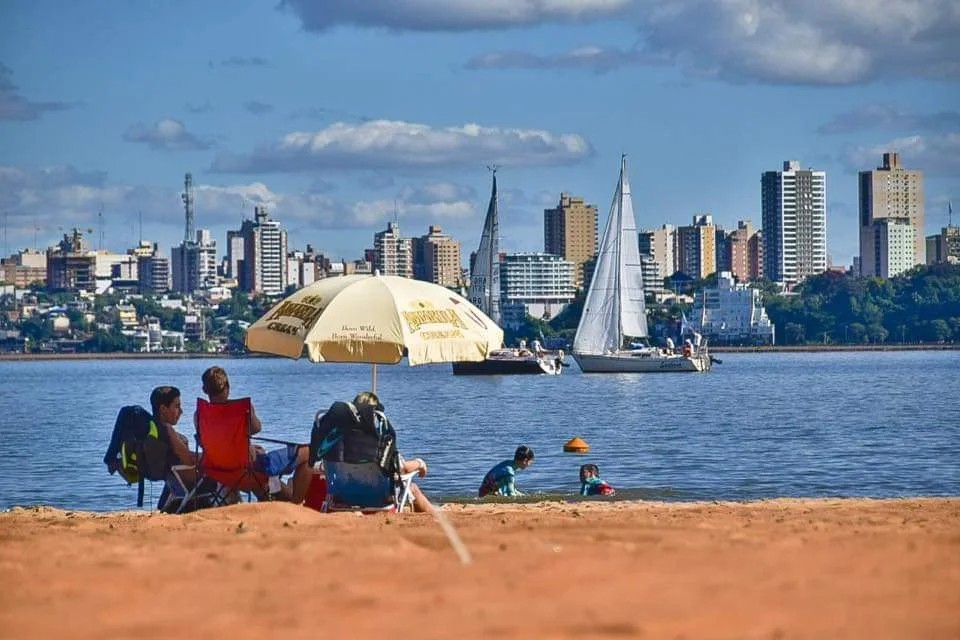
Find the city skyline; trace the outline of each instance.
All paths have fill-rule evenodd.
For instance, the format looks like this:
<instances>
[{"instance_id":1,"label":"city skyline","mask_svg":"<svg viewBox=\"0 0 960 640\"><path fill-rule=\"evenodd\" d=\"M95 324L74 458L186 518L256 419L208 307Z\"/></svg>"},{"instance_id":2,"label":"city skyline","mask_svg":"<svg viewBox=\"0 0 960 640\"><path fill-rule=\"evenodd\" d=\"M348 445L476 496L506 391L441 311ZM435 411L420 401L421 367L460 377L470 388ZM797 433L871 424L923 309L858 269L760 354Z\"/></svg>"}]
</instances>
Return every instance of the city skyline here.
<instances>
[{"instance_id":1,"label":"city skyline","mask_svg":"<svg viewBox=\"0 0 960 640\"><path fill-rule=\"evenodd\" d=\"M55 244L70 227L93 228L89 245L122 252L142 238L159 242L166 254L183 239L182 175L194 174L197 229L209 229L219 244L261 205L290 232L290 249L312 245L334 258L357 259L395 216L405 237L422 236L434 223L461 242L465 261L478 244L490 181L485 165L500 165L502 248L508 252L543 250L543 210L556 207L563 191L597 206L601 228L606 219L621 153L627 153L639 228L679 225L704 212L730 232L743 219L761 227L760 176L790 160L827 173L827 248L834 264L850 265L858 250L857 172L879 167L883 152L898 152L904 167L925 172L925 237L947 225L947 201L960 197L960 16L948 1L858 3L817 1L794 7L772 2L673 2L668 11L646 2L623 0L560 2L373 1L360 5L286 0L278 5L174 2L145 6L119 2L85 6L9 2L0 7L0 207L4 215L4 252Z\"/></svg>"}]
</instances>

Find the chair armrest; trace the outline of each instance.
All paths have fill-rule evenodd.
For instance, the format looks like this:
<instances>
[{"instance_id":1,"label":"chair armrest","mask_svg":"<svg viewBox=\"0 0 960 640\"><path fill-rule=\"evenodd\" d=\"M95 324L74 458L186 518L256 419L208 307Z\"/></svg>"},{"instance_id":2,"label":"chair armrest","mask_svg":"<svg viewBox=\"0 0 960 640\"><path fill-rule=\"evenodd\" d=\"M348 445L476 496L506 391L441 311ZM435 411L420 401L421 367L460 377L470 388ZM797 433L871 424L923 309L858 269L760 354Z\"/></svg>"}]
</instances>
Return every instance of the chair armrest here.
<instances>
[{"instance_id":1,"label":"chair armrest","mask_svg":"<svg viewBox=\"0 0 960 640\"><path fill-rule=\"evenodd\" d=\"M257 436L250 436L250 439L259 441L268 442L287 445L292 446L308 446L304 443L301 443L265 437Z\"/></svg>"}]
</instances>

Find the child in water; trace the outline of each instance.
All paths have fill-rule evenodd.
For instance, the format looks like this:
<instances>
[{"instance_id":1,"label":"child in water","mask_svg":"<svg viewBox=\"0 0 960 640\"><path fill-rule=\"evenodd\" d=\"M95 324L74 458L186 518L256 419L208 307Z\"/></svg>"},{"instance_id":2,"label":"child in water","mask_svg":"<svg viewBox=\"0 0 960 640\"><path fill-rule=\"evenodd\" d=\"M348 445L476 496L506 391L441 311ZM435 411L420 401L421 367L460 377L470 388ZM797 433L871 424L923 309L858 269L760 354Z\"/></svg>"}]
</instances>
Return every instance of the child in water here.
<instances>
[{"instance_id":1,"label":"child in water","mask_svg":"<svg viewBox=\"0 0 960 640\"><path fill-rule=\"evenodd\" d=\"M486 474L478 491L478 497L483 497L490 494L510 497L514 497L524 495L516 488L515 481L516 473L528 467L534 461L534 453L531 448L523 445L516 448L513 460L505 460L495 466Z\"/></svg>"},{"instance_id":2,"label":"child in water","mask_svg":"<svg viewBox=\"0 0 960 640\"><path fill-rule=\"evenodd\" d=\"M594 464L585 464L580 467L580 474L581 488L580 492L582 496L598 495L605 496L610 496L615 494L615 489L601 478L598 466Z\"/></svg>"}]
</instances>

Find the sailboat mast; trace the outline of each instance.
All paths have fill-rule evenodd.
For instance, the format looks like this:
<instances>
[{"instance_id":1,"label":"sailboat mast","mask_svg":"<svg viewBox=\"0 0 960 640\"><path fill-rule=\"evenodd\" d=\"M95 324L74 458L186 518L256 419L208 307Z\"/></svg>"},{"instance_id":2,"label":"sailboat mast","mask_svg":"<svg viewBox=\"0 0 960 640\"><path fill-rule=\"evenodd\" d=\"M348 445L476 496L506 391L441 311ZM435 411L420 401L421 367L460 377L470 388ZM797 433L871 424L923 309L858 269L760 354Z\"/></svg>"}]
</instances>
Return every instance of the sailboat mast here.
<instances>
[{"instance_id":1,"label":"sailboat mast","mask_svg":"<svg viewBox=\"0 0 960 640\"><path fill-rule=\"evenodd\" d=\"M499 233L496 217L493 217L490 230L491 242L487 267L486 311L491 317L494 313L493 284L494 266L495 254L499 251L497 234ZM494 216L498 216L498 199L496 174L497 168L497 166L488 167L492 173L492 189L490 206L494 212Z\"/></svg>"},{"instance_id":2,"label":"sailboat mast","mask_svg":"<svg viewBox=\"0 0 960 640\"><path fill-rule=\"evenodd\" d=\"M623 230L622 226L623 210L624 182L625 164L626 154L622 154L617 201L617 212L619 228L616 241L617 255L622 256L622 242ZM615 280L617 296L617 329L618 343L615 348L619 350L623 348L624 337L622 300L620 299L621 291L621 268L617 267Z\"/></svg>"}]
</instances>

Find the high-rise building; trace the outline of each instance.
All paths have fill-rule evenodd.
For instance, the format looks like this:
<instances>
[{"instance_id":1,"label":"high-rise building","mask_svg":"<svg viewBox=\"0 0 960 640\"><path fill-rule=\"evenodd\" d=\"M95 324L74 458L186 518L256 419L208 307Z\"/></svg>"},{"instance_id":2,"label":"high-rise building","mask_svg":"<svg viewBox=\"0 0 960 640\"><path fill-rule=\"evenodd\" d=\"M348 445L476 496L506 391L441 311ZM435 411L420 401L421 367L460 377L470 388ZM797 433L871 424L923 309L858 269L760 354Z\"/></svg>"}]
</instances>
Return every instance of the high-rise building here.
<instances>
[{"instance_id":1,"label":"high-rise building","mask_svg":"<svg viewBox=\"0 0 960 640\"><path fill-rule=\"evenodd\" d=\"M714 266L714 272L718 273L723 272L732 272L731 259L731 251L729 235L725 228L719 225L715 225L714 229L715 239L715 244L714 248L716 263Z\"/></svg>"},{"instance_id":2,"label":"high-rise building","mask_svg":"<svg viewBox=\"0 0 960 640\"><path fill-rule=\"evenodd\" d=\"M191 173L185 174L184 191L181 197L184 204L185 222L185 230L184 241L178 246L172 248L170 265L172 274L172 289L177 292L190 294L217 286L219 282L216 260L216 243L212 238L209 230L201 229L194 231L195 217L192 178Z\"/></svg>"},{"instance_id":3,"label":"high-rise building","mask_svg":"<svg viewBox=\"0 0 960 640\"><path fill-rule=\"evenodd\" d=\"M891 277L925 262L923 172L918 170L907 170L900 165L899 154L890 152L882 154L882 165L875 170L859 172L860 275ZM892 229L898 241L905 231L901 228L904 220L913 228L911 261L905 266L898 253L891 253L880 245L890 240L889 233ZM885 229L877 229L875 224L886 219L897 219L901 221L885 225ZM896 266L890 264L890 260L896 261Z\"/></svg>"},{"instance_id":4,"label":"high-rise building","mask_svg":"<svg viewBox=\"0 0 960 640\"><path fill-rule=\"evenodd\" d=\"M410 278L414 276L413 265L413 244L410 238L401 238L398 222L389 222L386 230L374 234L374 263L373 268L383 275L392 275Z\"/></svg>"},{"instance_id":5,"label":"high-rise building","mask_svg":"<svg viewBox=\"0 0 960 640\"><path fill-rule=\"evenodd\" d=\"M96 291L96 252L89 250L82 234L79 229L74 228L70 234L66 234L56 248L49 249L47 253L47 288L52 291L86 291L92 293Z\"/></svg>"},{"instance_id":6,"label":"high-rise building","mask_svg":"<svg viewBox=\"0 0 960 640\"><path fill-rule=\"evenodd\" d=\"M168 259L160 255L158 249L150 256L138 256L138 281L142 293L161 294L168 292L170 288L170 264Z\"/></svg>"},{"instance_id":7,"label":"high-rise building","mask_svg":"<svg viewBox=\"0 0 960 640\"><path fill-rule=\"evenodd\" d=\"M225 277L239 280L242 269L242 264L244 257L244 235L242 230L227 230L227 236L226 259Z\"/></svg>"},{"instance_id":8,"label":"high-rise building","mask_svg":"<svg viewBox=\"0 0 960 640\"><path fill-rule=\"evenodd\" d=\"M561 312L575 297L576 289L574 285L574 263L557 255L542 253L516 253L503 255L500 266L501 309L505 326L517 327L528 315L543 319L551 319Z\"/></svg>"},{"instance_id":9,"label":"high-rise building","mask_svg":"<svg viewBox=\"0 0 960 640\"><path fill-rule=\"evenodd\" d=\"M190 294L217 286L219 282L217 271L216 244L208 229L197 229L195 241L185 242L171 250L171 256L173 291Z\"/></svg>"},{"instance_id":10,"label":"high-rise building","mask_svg":"<svg viewBox=\"0 0 960 640\"><path fill-rule=\"evenodd\" d=\"M759 232L754 228L750 220L740 220L738 224L738 228L729 234L728 239L730 270L733 276L740 282L748 282L760 277L762 273L761 246Z\"/></svg>"},{"instance_id":11,"label":"high-rise building","mask_svg":"<svg viewBox=\"0 0 960 640\"><path fill-rule=\"evenodd\" d=\"M661 228L653 230L640 230L639 235L639 247L641 255L648 255L658 264L661 277L665 278L674 274L677 270L676 256L677 234L674 225L664 224Z\"/></svg>"},{"instance_id":12,"label":"high-rise building","mask_svg":"<svg viewBox=\"0 0 960 640\"><path fill-rule=\"evenodd\" d=\"M874 275L884 278L889 278L905 272L914 267L915 253L915 229L908 218L881 218L874 221L870 228L873 233L874 268L878 271Z\"/></svg>"},{"instance_id":13,"label":"high-rise building","mask_svg":"<svg viewBox=\"0 0 960 640\"><path fill-rule=\"evenodd\" d=\"M713 223L712 216L708 214L693 215L693 223L688 226L682 226L677 229L677 269L691 278L701 279L716 272L716 228Z\"/></svg>"},{"instance_id":14,"label":"high-rise building","mask_svg":"<svg viewBox=\"0 0 960 640\"><path fill-rule=\"evenodd\" d=\"M556 208L544 210L544 252L560 256L575 264L575 285L579 288L590 284L585 281L584 264L597 253L597 206L585 203L583 198L576 197L561 192L559 204Z\"/></svg>"},{"instance_id":15,"label":"high-rise building","mask_svg":"<svg viewBox=\"0 0 960 640\"><path fill-rule=\"evenodd\" d=\"M763 243L763 268L764 276L775 282L780 282L791 288L807 277L822 273L827 269L826 214L826 172L800 168L798 161L784 161L782 171L767 171L761 175L761 192Z\"/></svg>"},{"instance_id":16,"label":"high-rise building","mask_svg":"<svg viewBox=\"0 0 960 640\"><path fill-rule=\"evenodd\" d=\"M440 225L430 225L427 235L412 239L412 244L414 260L414 277L421 280L432 282L447 287L456 287L461 284L461 246L459 242L447 234L443 234Z\"/></svg>"},{"instance_id":17,"label":"high-rise building","mask_svg":"<svg viewBox=\"0 0 960 640\"><path fill-rule=\"evenodd\" d=\"M282 293L288 285L287 270L287 233L282 227L279 221L270 218L265 206L254 207L254 220L245 220L241 227L244 254L239 287L243 290L258 294L275 295Z\"/></svg>"}]
</instances>

